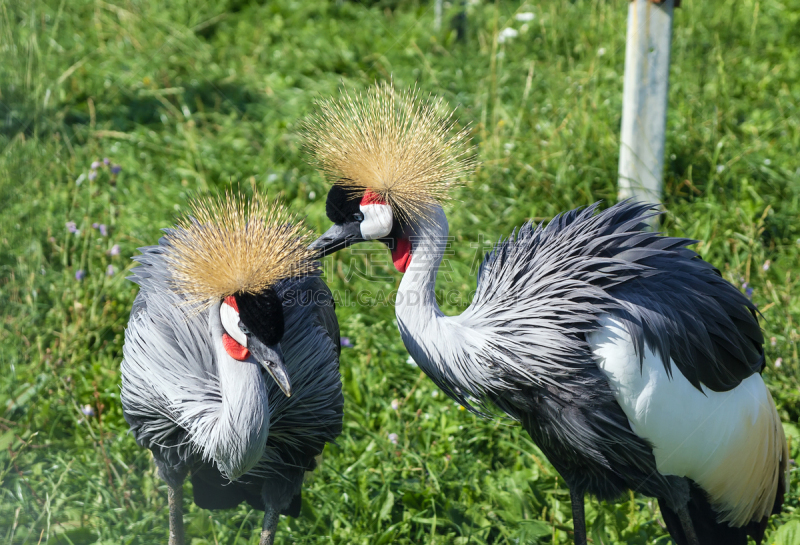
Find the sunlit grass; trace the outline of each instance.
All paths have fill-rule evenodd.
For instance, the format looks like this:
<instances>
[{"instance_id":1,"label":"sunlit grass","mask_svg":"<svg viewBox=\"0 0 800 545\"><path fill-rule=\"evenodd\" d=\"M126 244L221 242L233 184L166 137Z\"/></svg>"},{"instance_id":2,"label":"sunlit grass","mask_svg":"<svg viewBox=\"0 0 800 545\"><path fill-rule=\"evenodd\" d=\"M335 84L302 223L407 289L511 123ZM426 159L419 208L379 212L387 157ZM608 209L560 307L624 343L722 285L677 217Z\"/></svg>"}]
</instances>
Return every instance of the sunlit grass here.
<instances>
[{"instance_id":1,"label":"sunlit grass","mask_svg":"<svg viewBox=\"0 0 800 545\"><path fill-rule=\"evenodd\" d=\"M326 227L323 180L302 155L298 126L317 98L335 94L341 83L360 89L382 78L444 96L471 130L483 165L448 209L454 252L438 283L446 312L459 312L475 288L476 257L527 219L545 220L562 211L599 200L615 200L626 14L624 3L596 1L469 3L468 42L460 45L449 27L434 33L432 4L384 1L368 4L316 0L263 2L119 0L115 2L0 2L0 309L0 543L149 544L167 541L166 486L156 477L149 453L137 447L121 415L118 384L123 332L136 289L125 277L138 247L155 243L193 194L253 184L272 196L279 193L319 231ZM409 362L385 300L399 280L384 250L377 244L346 251L325 263L326 279L337 295L342 333L354 346L343 350L341 367L346 398L345 431L304 486L303 517L280 522L280 543L403 544L570 543L572 524L568 493L562 480L518 425L506 419L482 420L458 408ZM791 437L793 457L798 454L800 278L800 32L800 2L688 1L676 12L667 143L664 230L699 240L698 251L758 304L767 341L766 378ZM633 495L613 504L587 502L587 521L594 544L670 543L653 500ZM211 513L186 502L187 533L193 545L255 543L261 515L246 508ZM796 516L798 479L794 471L785 513L771 522L770 531Z\"/></svg>"}]
</instances>

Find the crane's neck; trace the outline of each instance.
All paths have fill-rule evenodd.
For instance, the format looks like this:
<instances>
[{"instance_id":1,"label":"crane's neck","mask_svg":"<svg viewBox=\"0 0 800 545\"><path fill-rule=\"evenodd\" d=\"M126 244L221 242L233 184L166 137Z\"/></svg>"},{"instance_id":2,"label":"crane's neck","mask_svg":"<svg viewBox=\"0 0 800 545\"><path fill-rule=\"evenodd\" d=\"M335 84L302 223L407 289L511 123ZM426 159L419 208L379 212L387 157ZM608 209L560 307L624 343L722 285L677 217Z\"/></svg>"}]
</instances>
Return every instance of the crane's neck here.
<instances>
[{"instance_id":1,"label":"crane's neck","mask_svg":"<svg viewBox=\"0 0 800 545\"><path fill-rule=\"evenodd\" d=\"M245 361L239 361L229 357L222 344L222 328L219 322L219 312L211 308L210 329L215 338L214 343L221 400L219 405L213 413L209 414L210 422L209 436L211 440L204 448L206 455L214 460L222 473L231 480L235 480L254 467L263 455L269 433L270 417L267 392L260 365L250 357Z\"/></svg>"},{"instance_id":2,"label":"crane's neck","mask_svg":"<svg viewBox=\"0 0 800 545\"><path fill-rule=\"evenodd\" d=\"M436 276L448 244L449 225L443 210L437 206L432 217L417 220L409 232L411 244L411 262L401 281L396 302L396 314L399 320L406 322L428 322L445 316L439 308L435 295Z\"/></svg>"},{"instance_id":3,"label":"crane's neck","mask_svg":"<svg viewBox=\"0 0 800 545\"><path fill-rule=\"evenodd\" d=\"M439 384L448 387L450 395L478 395L483 387L481 378L483 370L476 368L474 354L481 352L487 341L487 332L476 330L463 323L459 316L446 316L440 309L435 298L435 285L437 273L448 245L448 223L443 211L437 207L437 213L428 219L418 221L413 230L411 262L400 284L396 300L396 315L399 329L407 350L422 370Z\"/></svg>"}]
</instances>

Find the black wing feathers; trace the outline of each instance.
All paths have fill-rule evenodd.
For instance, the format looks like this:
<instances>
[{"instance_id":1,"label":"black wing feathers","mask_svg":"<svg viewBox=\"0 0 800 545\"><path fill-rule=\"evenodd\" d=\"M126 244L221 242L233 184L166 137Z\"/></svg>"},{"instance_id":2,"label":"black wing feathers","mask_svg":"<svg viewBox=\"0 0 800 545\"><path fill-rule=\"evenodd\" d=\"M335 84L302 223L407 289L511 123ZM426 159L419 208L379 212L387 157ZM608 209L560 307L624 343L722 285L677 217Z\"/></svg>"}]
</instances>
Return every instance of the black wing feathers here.
<instances>
[{"instance_id":1,"label":"black wing feathers","mask_svg":"<svg viewBox=\"0 0 800 545\"><path fill-rule=\"evenodd\" d=\"M516 287L532 279L545 284L551 280L554 288L568 280L571 301L589 302L596 308L607 308L626 322L639 354L643 358L645 342L661 356L667 372L672 373L670 359L697 389L702 384L714 391L727 391L763 367L763 336L756 317L757 310L753 303L720 275L719 271L686 247L697 242L686 238L668 237L646 231L646 220L654 215L651 205L625 201L596 214L597 204L556 216L546 227L526 224L490 252L480 267L476 302L516 293ZM506 274L505 282L486 280ZM512 276L503 272L513 270Z\"/></svg>"}]
</instances>

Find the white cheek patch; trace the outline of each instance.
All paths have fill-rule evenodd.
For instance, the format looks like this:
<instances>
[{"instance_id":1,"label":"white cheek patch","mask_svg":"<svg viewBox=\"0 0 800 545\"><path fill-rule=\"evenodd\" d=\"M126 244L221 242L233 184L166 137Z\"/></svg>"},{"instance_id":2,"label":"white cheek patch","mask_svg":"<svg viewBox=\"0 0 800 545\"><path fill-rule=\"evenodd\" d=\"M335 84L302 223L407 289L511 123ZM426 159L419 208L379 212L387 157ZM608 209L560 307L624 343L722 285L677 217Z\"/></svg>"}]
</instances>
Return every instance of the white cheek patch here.
<instances>
[{"instance_id":1,"label":"white cheek patch","mask_svg":"<svg viewBox=\"0 0 800 545\"><path fill-rule=\"evenodd\" d=\"M224 302L220 305L220 319L223 327L226 333L237 342L244 347L247 347L247 337L241 330L238 325L240 320L238 312L231 306Z\"/></svg>"},{"instance_id":2,"label":"white cheek patch","mask_svg":"<svg viewBox=\"0 0 800 545\"><path fill-rule=\"evenodd\" d=\"M365 240L372 240L388 236L392 230L393 224L393 215L391 207L387 204L364 204L360 205L360 209L365 219L361 223L360 228L362 236Z\"/></svg>"}]
</instances>

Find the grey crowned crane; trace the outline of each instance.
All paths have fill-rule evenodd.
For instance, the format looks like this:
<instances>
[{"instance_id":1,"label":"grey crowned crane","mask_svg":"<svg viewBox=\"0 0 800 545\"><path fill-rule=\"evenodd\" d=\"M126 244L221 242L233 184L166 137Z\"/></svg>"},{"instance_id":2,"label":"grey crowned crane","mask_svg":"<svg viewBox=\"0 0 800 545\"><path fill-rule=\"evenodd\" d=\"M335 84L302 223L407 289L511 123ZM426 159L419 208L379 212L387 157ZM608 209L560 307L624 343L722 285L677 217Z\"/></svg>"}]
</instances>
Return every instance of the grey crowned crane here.
<instances>
[{"instance_id":1,"label":"grey crowned crane","mask_svg":"<svg viewBox=\"0 0 800 545\"><path fill-rule=\"evenodd\" d=\"M194 201L191 215L165 234L156 246L141 248L131 279L140 286L125 335L121 398L124 415L139 445L151 450L161 477L168 483L170 545L183 544L182 487L187 474L191 478L195 504L208 509L230 509L243 502L264 512L260 545L272 544L280 513L298 517L304 473L315 468L315 457L342 432L343 401L339 365L339 331L330 291L317 274L316 263L308 249L308 233L280 206L272 205L257 193L248 204L243 197L228 194L223 198Z\"/></svg>"},{"instance_id":2,"label":"grey crowned crane","mask_svg":"<svg viewBox=\"0 0 800 545\"><path fill-rule=\"evenodd\" d=\"M598 213L596 205L557 216L546 227L527 223L488 253L479 271L474 302L459 316L446 316L438 306L433 288L450 232L441 204L454 180L469 166L462 132L450 137L453 123L439 102L427 103L414 94L399 94L386 85L375 87L365 96L321 103L318 115L307 124L309 147L333 185L328 195L327 214L334 225L311 246L323 255L358 242L378 239L389 246L394 264L403 275L396 297L396 320L406 348L422 370L448 395L471 410L493 405L519 421L569 485L576 545L585 545L584 494L611 501L630 489L657 498L668 530L679 545L720 544L745 545L749 534L760 544L769 516L780 511L787 484L787 445L776 408L760 374L764 366L763 339L753 304L688 247L694 241L646 232L651 206L625 202Z\"/></svg>"}]
</instances>

